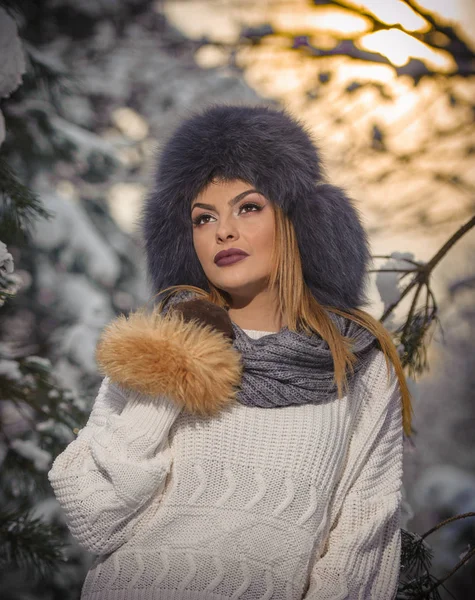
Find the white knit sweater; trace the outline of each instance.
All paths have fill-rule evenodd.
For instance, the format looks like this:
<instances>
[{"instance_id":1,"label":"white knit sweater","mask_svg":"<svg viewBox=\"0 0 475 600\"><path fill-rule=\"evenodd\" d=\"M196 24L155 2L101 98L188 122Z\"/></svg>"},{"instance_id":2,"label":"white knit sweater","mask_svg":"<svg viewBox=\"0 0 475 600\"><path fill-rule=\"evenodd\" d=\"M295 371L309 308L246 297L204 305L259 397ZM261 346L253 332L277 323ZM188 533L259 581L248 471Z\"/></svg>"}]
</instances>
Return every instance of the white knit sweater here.
<instances>
[{"instance_id":1,"label":"white knit sweater","mask_svg":"<svg viewBox=\"0 0 475 600\"><path fill-rule=\"evenodd\" d=\"M151 398L123 388L104 378L87 425L56 459L48 476L64 512L71 532L83 547L98 555L87 576L80 598L91 600L392 600L396 593L400 564L400 518L403 446L402 414L399 388L393 367L389 383L383 353L375 349L370 365L357 374L345 398L324 403L268 409L237 404L230 411L209 419L188 414L167 398ZM266 333L246 330L255 339Z\"/></svg>"}]
</instances>

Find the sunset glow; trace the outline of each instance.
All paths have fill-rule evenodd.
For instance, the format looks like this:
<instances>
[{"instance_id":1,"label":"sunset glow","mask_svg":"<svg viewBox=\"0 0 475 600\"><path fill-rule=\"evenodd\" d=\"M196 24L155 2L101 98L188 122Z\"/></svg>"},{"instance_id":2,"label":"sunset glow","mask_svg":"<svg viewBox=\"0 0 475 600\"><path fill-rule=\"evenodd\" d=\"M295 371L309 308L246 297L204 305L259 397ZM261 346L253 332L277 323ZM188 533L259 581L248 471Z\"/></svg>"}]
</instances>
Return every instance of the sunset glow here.
<instances>
[{"instance_id":1,"label":"sunset glow","mask_svg":"<svg viewBox=\"0 0 475 600\"><path fill-rule=\"evenodd\" d=\"M370 30L371 24L369 20L362 16L353 14L348 11L341 9L329 7L323 7L310 12L307 10L281 10L271 17L271 23L276 31L284 33L286 32L300 34L311 34L317 32L322 32L333 33L352 37Z\"/></svg>"},{"instance_id":2,"label":"sunset glow","mask_svg":"<svg viewBox=\"0 0 475 600\"><path fill-rule=\"evenodd\" d=\"M391 30L371 33L362 37L359 44L363 49L379 53L388 58L395 66L401 66L407 63L411 57L423 60L432 69L442 72L449 72L456 69L455 63L450 55L442 51L436 51L408 34L396 29L389 29Z\"/></svg>"}]
</instances>

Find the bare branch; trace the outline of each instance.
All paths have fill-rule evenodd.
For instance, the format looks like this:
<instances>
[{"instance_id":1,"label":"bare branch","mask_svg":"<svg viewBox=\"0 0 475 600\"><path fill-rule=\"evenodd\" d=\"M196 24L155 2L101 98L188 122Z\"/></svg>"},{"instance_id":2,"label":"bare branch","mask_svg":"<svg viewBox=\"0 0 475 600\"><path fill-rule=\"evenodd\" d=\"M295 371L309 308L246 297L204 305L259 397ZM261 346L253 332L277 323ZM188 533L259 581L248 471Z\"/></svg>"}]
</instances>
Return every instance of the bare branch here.
<instances>
[{"instance_id":1,"label":"bare branch","mask_svg":"<svg viewBox=\"0 0 475 600\"><path fill-rule=\"evenodd\" d=\"M432 271L453 246L464 234L475 226L475 215L457 231L439 250L425 265L420 265L418 269L418 273L403 291L399 299L387 308L380 320L383 322L393 311L414 286L428 281Z\"/></svg>"},{"instance_id":2,"label":"bare branch","mask_svg":"<svg viewBox=\"0 0 475 600\"><path fill-rule=\"evenodd\" d=\"M424 539L442 527L452 522L470 517L475 517L475 512L469 512L465 513L451 517L441 522L426 532L421 536L421 539Z\"/></svg>"},{"instance_id":3,"label":"bare branch","mask_svg":"<svg viewBox=\"0 0 475 600\"><path fill-rule=\"evenodd\" d=\"M325 5L333 5L360 14L370 21L372 25L372 32L384 30L395 29L399 30L428 45L436 49L442 49L452 54L459 65L458 56L461 60L464 57L469 60L475 56L474 51L462 40L453 27L443 25L433 14L419 6L414 0L404 0L405 4L409 6L415 13L425 20L432 27L427 31L423 32L411 31L406 29L399 23L389 24L383 21L370 11L361 6L355 7L341 0L329 0ZM433 35L436 33L440 33L448 39L448 45L440 40L440 36Z\"/></svg>"},{"instance_id":4,"label":"bare branch","mask_svg":"<svg viewBox=\"0 0 475 600\"><path fill-rule=\"evenodd\" d=\"M342 40L333 49L321 49L309 43L306 36L299 36L294 39L293 49L307 48L310 57L316 59L331 56L343 56L367 62L376 63L387 65L394 69L398 76L408 75L416 81L420 80L420 78L427 75L434 76L439 75L438 72L428 68L426 64L420 60L413 58L403 66L397 67L386 57L376 52L368 51L358 48L352 40ZM472 74L474 68L470 65L466 65L468 70L466 74ZM464 75L460 71L458 75Z\"/></svg>"},{"instance_id":5,"label":"bare branch","mask_svg":"<svg viewBox=\"0 0 475 600\"><path fill-rule=\"evenodd\" d=\"M442 50L451 55L457 64L457 68L454 74L466 77L474 74L475 51L459 36L453 27L444 25L440 22L430 13L418 7L413 0L405 0L407 5L430 25L430 29L424 32L408 31L400 23L387 24L370 11L361 6L356 7L348 4L342 0L329 0L325 2L313 1L320 6L336 6L354 14L361 15L370 21L372 28L367 33L395 29L401 31L436 50ZM385 64L391 66L399 76L408 75L417 82L424 76L437 76L440 72L430 68L421 60L413 58L407 63L399 68L385 57L378 53L368 51L358 48L352 39L343 39L332 49L320 49L310 44L306 36L294 36L293 49L299 49L306 48L313 58L342 55L367 62ZM270 35L289 35L275 30L269 24L255 28L247 28L242 31L241 40L250 39L254 44L259 43L261 39Z\"/></svg>"},{"instance_id":6,"label":"bare branch","mask_svg":"<svg viewBox=\"0 0 475 600\"><path fill-rule=\"evenodd\" d=\"M450 42L448 46L440 46L451 52L454 56L454 58L458 55L474 56L474 52L459 36L456 32L453 27L444 25L438 21L434 15L430 11L426 10L413 0L403 0L405 4L409 6L414 12L426 20L432 27L434 32L442 33L449 38ZM433 41L431 45L435 45Z\"/></svg>"}]
</instances>

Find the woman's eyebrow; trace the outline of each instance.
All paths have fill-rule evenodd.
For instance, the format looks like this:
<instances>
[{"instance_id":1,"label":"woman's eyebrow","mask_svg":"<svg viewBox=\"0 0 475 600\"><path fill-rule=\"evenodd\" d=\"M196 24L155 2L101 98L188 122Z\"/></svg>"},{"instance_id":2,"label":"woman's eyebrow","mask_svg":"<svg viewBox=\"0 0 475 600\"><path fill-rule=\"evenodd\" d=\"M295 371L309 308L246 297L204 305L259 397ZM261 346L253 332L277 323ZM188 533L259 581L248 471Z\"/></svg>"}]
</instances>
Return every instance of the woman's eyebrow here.
<instances>
[{"instance_id":1,"label":"woman's eyebrow","mask_svg":"<svg viewBox=\"0 0 475 600\"><path fill-rule=\"evenodd\" d=\"M255 189L250 189L241 193L227 202L231 206L233 206L246 196L252 193L261 193ZM196 202L191 209L192 212L195 207L199 207L205 209L212 210L216 210L216 206L209 204Z\"/></svg>"}]
</instances>

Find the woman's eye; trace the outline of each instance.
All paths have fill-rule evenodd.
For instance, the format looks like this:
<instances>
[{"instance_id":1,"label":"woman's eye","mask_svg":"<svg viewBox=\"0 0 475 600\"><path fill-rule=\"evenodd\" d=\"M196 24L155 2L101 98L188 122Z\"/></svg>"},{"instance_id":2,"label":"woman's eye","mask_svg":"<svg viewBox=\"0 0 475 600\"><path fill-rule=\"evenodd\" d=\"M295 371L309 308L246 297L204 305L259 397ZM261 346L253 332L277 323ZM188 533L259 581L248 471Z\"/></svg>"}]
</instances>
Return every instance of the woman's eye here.
<instances>
[{"instance_id":1,"label":"woman's eye","mask_svg":"<svg viewBox=\"0 0 475 600\"><path fill-rule=\"evenodd\" d=\"M196 226L200 226L200 225L208 223L209 221L202 222L204 218L205 219L213 218L212 215L206 214L204 213L193 219L193 224ZM260 205L253 203L245 203L247 204L243 204L240 208L240 212L247 208L254 208L258 210L254 211L247 211L247 210L244 212L257 212L263 209Z\"/></svg>"},{"instance_id":2,"label":"woman's eye","mask_svg":"<svg viewBox=\"0 0 475 600\"><path fill-rule=\"evenodd\" d=\"M243 209L247 207L256 208L258 210L262 209L261 208L261 206L253 203L246 203L240 208Z\"/></svg>"},{"instance_id":3,"label":"woman's eye","mask_svg":"<svg viewBox=\"0 0 475 600\"><path fill-rule=\"evenodd\" d=\"M197 226L201 225L202 223L202 219L208 217L210 217L210 215L204 214L202 215L200 215L194 219L193 220L193 224Z\"/></svg>"}]
</instances>

